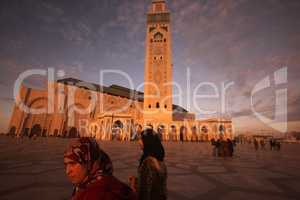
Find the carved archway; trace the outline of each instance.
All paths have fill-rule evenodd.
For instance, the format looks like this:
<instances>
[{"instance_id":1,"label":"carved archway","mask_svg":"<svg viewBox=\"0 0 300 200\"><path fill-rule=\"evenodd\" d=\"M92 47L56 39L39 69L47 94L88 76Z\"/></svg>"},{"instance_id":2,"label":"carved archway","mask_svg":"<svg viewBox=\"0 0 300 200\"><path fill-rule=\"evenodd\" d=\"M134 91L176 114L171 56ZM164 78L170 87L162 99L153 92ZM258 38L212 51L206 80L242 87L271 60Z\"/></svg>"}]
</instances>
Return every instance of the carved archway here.
<instances>
[{"instance_id":1,"label":"carved archway","mask_svg":"<svg viewBox=\"0 0 300 200\"><path fill-rule=\"evenodd\" d=\"M112 132L112 139L121 140L123 128L124 127L123 123L119 120L118 120L113 123Z\"/></svg>"},{"instance_id":2,"label":"carved archway","mask_svg":"<svg viewBox=\"0 0 300 200\"><path fill-rule=\"evenodd\" d=\"M42 128L40 124L35 124L31 129L29 137L35 136L39 136L37 137L41 136L42 132Z\"/></svg>"},{"instance_id":3,"label":"carved archway","mask_svg":"<svg viewBox=\"0 0 300 200\"><path fill-rule=\"evenodd\" d=\"M45 97L39 97L34 99L27 105L29 108L36 109L42 109L42 108L46 109L46 112L44 113L37 114L27 113L25 117L24 118L21 128L21 133L23 136L27 136L32 137L32 129L34 126L35 125L39 124L39 125L41 129L41 133L37 136L41 136L46 125L47 121L47 113L48 99Z\"/></svg>"},{"instance_id":4,"label":"carved archway","mask_svg":"<svg viewBox=\"0 0 300 200\"><path fill-rule=\"evenodd\" d=\"M9 131L8 134L9 135L11 135L12 136L16 134L16 127L14 126L12 126Z\"/></svg>"},{"instance_id":5,"label":"carved archway","mask_svg":"<svg viewBox=\"0 0 300 200\"><path fill-rule=\"evenodd\" d=\"M160 139L161 141L165 140L163 141L167 140L167 135L165 125L161 124L157 127L157 132Z\"/></svg>"},{"instance_id":6,"label":"carved archway","mask_svg":"<svg viewBox=\"0 0 300 200\"><path fill-rule=\"evenodd\" d=\"M63 128L64 126L63 132L67 131L68 129L68 135L70 135L70 129L75 128L76 128L77 132L77 136L75 137L84 136L85 136L89 133L82 131L87 129L81 129L82 133L81 131L80 134L78 130L81 125L80 123L84 123L85 122L81 120L87 120L89 119L89 115L88 113L84 114L78 113L75 109L75 107L82 109L86 108L81 104L77 103L68 107L68 112L66 112L66 117L65 115L66 121L65 119Z\"/></svg>"},{"instance_id":7,"label":"carved archway","mask_svg":"<svg viewBox=\"0 0 300 200\"><path fill-rule=\"evenodd\" d=\"M59 133L58 129L55 129L54 132L54 137L57 137L58 135L58 131Z\"/></svg>"},{"instance_id":8,"label":"carved archway","mask_svg":"<svg viewBox=\"0 0 300 200\"><path fill-rule=\"evenodd\" d=\"M220 134L224 134L226 130L224 125L222 123L219 127L219 132Z\"/></svg>"},{"instance_id":9,"label":"carved archway","mask_svg":"<svg viewBox=\"0 0 300 200\"><path fill-rule=\"evenodd\" d=\"M208 125L205 125L201 127L201 140L204 141L208 141L209 137L208 139L208 134L209 130L207 126Z\"/></svg>"},{"instance_id":10,"label":"carved archway","mask_svg":"<svg viewBox=\"0 0 300 200\"><path fill-rule=\"evenodd\" d=\"M193 142L197 142L198 140L197 127L195 126L194 125L191 129L192 134L191 141Z\"/></svg>"},{"instance_id":11,"label":"carved archway","mask_svg":"<svg viewBox=\"0 0 300 200\"><path fill-rule=\"evenodd\" d=\"M181 126L180 129L180 133L179 138L181 142L188 140L187 139L187 128L185 126Z\"/></svg>"},{"instance_id":12,"label":"carved archway","mask_svg":"<svg viewBox=\"0 0 300 200\"><path fill-rule=\"evenodd\" d=\"M79 136L79 135L78 131L76 127L71 127L68 133L68 137L71 138L78 138Z\"/></svg>"},{"instance_id":13,"label":"carved archway","mask_svg":"<svg viewBox=\"0 0 300 200\"><path fill-rule=\"evenodd\" d=\"M177 141L177 129L175 125L171 125L170 130L171 128L170 132L170 136L173 141Z\"/></svg>"}]
</instances>

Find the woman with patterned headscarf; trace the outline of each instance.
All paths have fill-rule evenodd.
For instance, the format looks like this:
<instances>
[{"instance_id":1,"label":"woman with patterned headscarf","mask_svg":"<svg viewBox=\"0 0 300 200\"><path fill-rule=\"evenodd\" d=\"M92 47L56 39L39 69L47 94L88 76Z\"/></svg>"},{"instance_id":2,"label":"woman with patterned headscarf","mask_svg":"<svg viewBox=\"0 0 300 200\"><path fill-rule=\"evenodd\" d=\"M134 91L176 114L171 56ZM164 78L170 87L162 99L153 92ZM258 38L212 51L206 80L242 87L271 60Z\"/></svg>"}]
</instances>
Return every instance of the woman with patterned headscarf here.
<instances>
[{"instance_id":1,"label":"woman with patterned headscarf","mask_svg":"<svg viewBox=\"0 0 300 200\"><path fill-rule=\"evenodd\" d=\"M123 183L113 176L113 168L112 163L108 155L104 151L100 149L97 143L94 139L90 138L77 138L79 139L72 140L69 145L64 154L64 162L66 173L69 179L75 186L73 192L71 200L115 200L136 199L135 195L129 187Z\"/></svg>"}]
</instances>

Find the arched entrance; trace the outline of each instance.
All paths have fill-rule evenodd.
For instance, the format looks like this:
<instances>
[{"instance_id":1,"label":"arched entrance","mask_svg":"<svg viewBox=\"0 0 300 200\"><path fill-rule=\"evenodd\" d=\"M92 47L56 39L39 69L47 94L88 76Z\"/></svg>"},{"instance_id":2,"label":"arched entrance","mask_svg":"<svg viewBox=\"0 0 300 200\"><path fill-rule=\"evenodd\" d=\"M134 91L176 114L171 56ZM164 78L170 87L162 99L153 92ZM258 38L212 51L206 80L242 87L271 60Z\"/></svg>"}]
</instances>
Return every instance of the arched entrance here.
<instances>
[{"instance_id":1,"label":"arched entrance","mask_svg":"<svg viewBox=\"0 0 300 200\"><path fill-rule=\"evenodd\" d=\"M79 136L78 131L76 127L71 127L69 131L69 135L68 133L69 138L78 138Z\"/></svg>"},{"instance_id":2,"label":"arched entrance","mask_svg":"<svg viewBox=\"0 0 300 200\"><path fill-rule=\"evenodd\" d=\"M42 129L40 124L35 124L31 129L29 137L36 136L41 136L42 133Z\"/></svg>"},{"instance_id":3,"label":"arched entrance","mask_svg":"<svg viewBox=\"0 0 300 200\"><path fill-rule=\"evenodd\" d=\"M57 137L58 135L58 129L55 129L54 132L54 137Z\"/></svg>"},{"instance_id":4,"label":"arched entrance","mask_svg":"<svg viewBox=\"0 0 300 200\"><path fill-rule=\"evenodd\" d=\"M219 127L219 132L220 136L224 136L225 132L225 126L221 124Z\"/></svg>"},{"instance_id":5,"label":"arched entrance","mask_svg":"<svg viewBox=\"0 0 300 200\"><path fill-rule=\"evenodd\" d=\"M12 136L16 134L16 127L14 126L12 126L9 131L8 134L9 135L11 135Z\"/></svg>"},{"instance_id":6,"label":"arched entrance","mask_svg":"<svg viewBox=\"0 0 300 200\"><path fill-rule=\"evenodd\" d=\"M25 136L29 136L30 129L28 128L24 128L22 131L22 135Z\"/></svg>"},{"instance_id":7,"label":"arched entrance","mask_svg":"<svg viewBox=\"0 0 300 200\"><path fill-rule=\"evenodd\" d=\"M142 133L143 129L142 125L138 124L135 124L134 130L131 136L131 140L137 140L139 137L140 139L140 137Z\"/></svg>"},{"instance_id":8,"label":"arched entrance","mask_svg":"<svg viewBox=\"0 0 300 200\"><path fill-rule=\"evenodd\" d=\"M114 122L112 129L112 140L120 140L122 139L122 135L123 123L119 120L118 120Z\"/></svg>"},{"instance_id":9,"label":"arched entrance","mask_svg":"<svg viewBox=\"0 0 300 200\"><path fill-rule=\"evenodd\" d=\"M157 131L159 137L161 141L166 140L168 139L166 137L165 126L161 124L161 125L158 126Z\"/></svg>"},{"instance_id":10,"label":"arched entrance","mask_svg":"<svg viewBox=\"0 0 300 200\"><path fill-rule=\"evenodd\" d=\"M182 142L186 140L187 128L184 126L183 125L180 129L180 141Z\"/></svg>"},{"instance_id":11,"label":"arched entrance","mask_svg":"<svg viewBox=\"0 0 300 200\"><path fill-rule=\"evenodd\" d=\"M170 137L171 137L173 141L177 141L177 130L175 125L171 125Z\"/></svg>"},{"instance_id":12,"label":"arched entrance","mask_svg":"<svg viewBox=\"0 0 300 200\"><path fill-rule=\"evenodd\" d=\"M193 142L197 142L198 141L197 128L196 126L193 126L191 130L192 132L192 136L191 141Z\"/></svg>"},{"instance_id":13,"label":"arched entrance","mask_svg":"<svg viewBox=\"0 0 300 200\"><path fill-rule=\"evenodd\" d=\"M201 131L201 137L202 141L208 141L208 130L207 126L202 126Z\"/></svg>"}]
</instances>

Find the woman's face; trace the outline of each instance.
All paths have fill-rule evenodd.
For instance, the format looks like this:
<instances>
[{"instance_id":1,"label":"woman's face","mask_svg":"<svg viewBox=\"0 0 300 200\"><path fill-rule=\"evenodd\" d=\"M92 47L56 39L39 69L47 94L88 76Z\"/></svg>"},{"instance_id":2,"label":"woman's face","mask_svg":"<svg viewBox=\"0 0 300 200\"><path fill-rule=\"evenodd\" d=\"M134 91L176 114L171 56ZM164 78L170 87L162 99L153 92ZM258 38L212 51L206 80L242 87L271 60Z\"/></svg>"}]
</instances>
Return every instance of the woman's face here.
<instances>
[{"instance_id":1,"label":"woman's face","mask_svg":"<svg viewBox=\"0 0 300 200\"><path fill-rule=\"evenodd\" d=\"M87 167L76 162L67 158L64 158L64 162L66 173L69 179L72 184L78 184L82 182L85 178L87 175Z\"/></svg>"}]
</instances>

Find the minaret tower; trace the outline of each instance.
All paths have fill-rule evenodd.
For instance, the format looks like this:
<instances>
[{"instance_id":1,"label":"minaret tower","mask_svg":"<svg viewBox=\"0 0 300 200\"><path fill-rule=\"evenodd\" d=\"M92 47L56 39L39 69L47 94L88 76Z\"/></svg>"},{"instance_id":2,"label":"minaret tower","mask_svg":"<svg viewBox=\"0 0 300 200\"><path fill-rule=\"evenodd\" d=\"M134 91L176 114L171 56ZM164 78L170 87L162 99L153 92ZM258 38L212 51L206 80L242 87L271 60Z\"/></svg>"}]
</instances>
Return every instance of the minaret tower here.
<instances>
[{"instance_id":1,"label":"minaret tower","mask_svg":"<svg viewBox=\"0 0 300 200\"><path fill-rule=\"evenodd\" d=\"M172 59L171 40L170 17L170 13L167 9L165 0L152 0L152 4L148 13L147 14L147 29L146 38L145 69L144 82L145 80L144 91L144 123L170 123L172 120Z\"/></svg>"}]
</instances>

